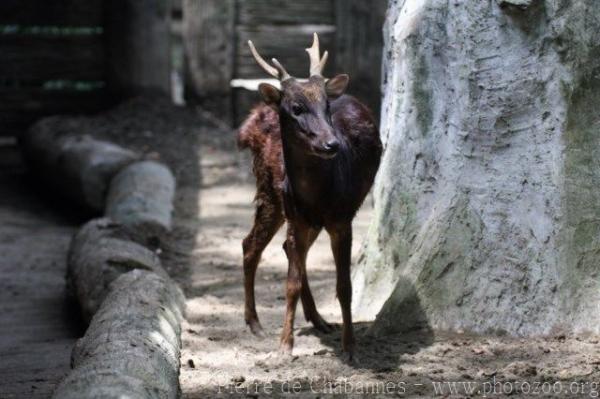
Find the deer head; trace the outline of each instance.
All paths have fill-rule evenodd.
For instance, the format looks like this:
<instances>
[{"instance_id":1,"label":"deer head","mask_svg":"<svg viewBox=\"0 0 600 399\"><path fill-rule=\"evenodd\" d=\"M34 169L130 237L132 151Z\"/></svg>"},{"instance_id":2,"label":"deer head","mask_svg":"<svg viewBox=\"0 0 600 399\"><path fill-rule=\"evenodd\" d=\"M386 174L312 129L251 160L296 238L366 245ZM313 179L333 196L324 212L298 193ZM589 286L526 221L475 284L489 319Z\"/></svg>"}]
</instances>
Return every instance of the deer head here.
<instances>
[{"instance_id":1,"label":"deer head","mask_svg":"<svg viewBox=\"0 0 600 399\"><path fill-rule=\"evenodd\" d=\"M318 34L314 33L313 46L307 49L310 59L310 78L305 81L300 81L290 75L276 58L272 58L272 66L260 56L252 42L247 42L256 61L266 72L280 81L281 85L281 90L272 85L265 83L259 84L259 91L265 103L273 107L279 112L282 136L284 141L301 147L306 153L323 158L332 158L337 154L340 144L332 125L329 102L343 94L349 81L349 76L345 74L338 75L331 79L326 79L321 75L328 58L328 52L320 55Z\"/></svg>"}]
</instances>

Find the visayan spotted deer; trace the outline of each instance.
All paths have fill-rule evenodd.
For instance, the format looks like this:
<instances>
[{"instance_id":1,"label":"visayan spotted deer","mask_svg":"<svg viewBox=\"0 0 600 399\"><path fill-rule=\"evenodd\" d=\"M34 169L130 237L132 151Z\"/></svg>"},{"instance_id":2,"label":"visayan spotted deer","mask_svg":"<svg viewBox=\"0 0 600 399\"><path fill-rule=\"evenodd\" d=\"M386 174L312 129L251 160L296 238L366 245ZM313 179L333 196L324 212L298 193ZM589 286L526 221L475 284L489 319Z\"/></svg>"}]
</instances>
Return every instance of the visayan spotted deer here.
<instances>
[{"instance_id":1,"label":"visayan spotted deer","mask_svg":"<svg viewBox=\"0 0 600 399\"><path fill-rule=\"evenodd\" d=\"M313 46L307 50L310 60L310 76L308 80L301 81L289 75L281 64L274 58L270 64L259 55L251 41L247 42L257 63L268 73L280 81L281 90L265 82L258 87L264 102L253 109L239 130L238 141L240 148L249 148L253 156L253 169L256 179L256 211L254 224L249 234L243 241L243 261L245 296L245 320L254 334L261 335L263 331L256 312L254 288L256 271L262 252L282 225L287 221L287 235L283 247L289 261L286 294L287 307L280 343L280 351L290 353L293 347L293 327L297 302L301 299L306 319L322 332L330 332L333 328L318 313L308 282L306 267L307 252L323 228L328 232L336 267L337 279L336 289L341 308L343 321L342 348L348 358L352 359L354 340L351 311L351 283L350 276L352 229L352 220L371 187L379 165L382 149L379 133L370 110L355 98L344 93L349 81L348 75L342 74L326 80L321 74L328 57L327 50L321 58L318 36L314 34Z\"/></svg>"}]
</instances>

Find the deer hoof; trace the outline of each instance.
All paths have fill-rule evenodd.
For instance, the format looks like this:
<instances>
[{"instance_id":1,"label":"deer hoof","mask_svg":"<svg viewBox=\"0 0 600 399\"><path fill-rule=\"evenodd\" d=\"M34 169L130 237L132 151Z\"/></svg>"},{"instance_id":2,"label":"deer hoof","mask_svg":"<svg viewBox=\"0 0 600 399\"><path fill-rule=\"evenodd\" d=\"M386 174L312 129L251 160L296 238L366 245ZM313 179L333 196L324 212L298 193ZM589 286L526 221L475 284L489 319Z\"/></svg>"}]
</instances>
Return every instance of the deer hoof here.
<instances>
[{"instance_id":1,"label":"deer hoof","mask_svg":"<svg viewBox=\"0 0 600 399\"><path fill-rule=\"evenodd\" d=\"M315 329L323 333L328 334L332 333L335 329L333 325L332 325L326 321L320 316L316 319L311 321Z\"/></svg>"},{"instance_id":2,"label":"deer hoof","mask_svg":"<svg viewBox=\"0 0 600 399\"><path fill-rule=\"evenodd\" d=\"M344 363L353 365L357 365L358 364L358 360L357 356L352 352L354 351L343 351L341 355L341 359Z\"/></svg>"},{"instance_id":3,"label":"deer hoof","mask_svg":"<svg viewBox=\"0 0 600 399\"><path fill-rule=\"evenodd\" d=\"M265 338L265 334L263 328L258 320L250 320L252 321L247 321L248 326L249 326L252 333L254 335L260 338Z\"/></svg>"},{"instance_id":4,"label":"deer hoof","mask_svg":"<svg viewBox=\"0 0 600 399\"><path fill-rule=\"evenodd\" d=\"M291 357L292 355L293 347L293 343L287 342L281 342L279 349L279 355L283 357Z\"/></svg>"},{"instance_id":5,"label":"deer hoof","mask_svg":"<svg viewBox=\"0 0 600 399\"><path fill-rule=\"evenodd\" d=\"M292 357L292 353L293 349L290 346L282 344L279 349L279 355L282 357Z\"/></svg>"}]
</instances>

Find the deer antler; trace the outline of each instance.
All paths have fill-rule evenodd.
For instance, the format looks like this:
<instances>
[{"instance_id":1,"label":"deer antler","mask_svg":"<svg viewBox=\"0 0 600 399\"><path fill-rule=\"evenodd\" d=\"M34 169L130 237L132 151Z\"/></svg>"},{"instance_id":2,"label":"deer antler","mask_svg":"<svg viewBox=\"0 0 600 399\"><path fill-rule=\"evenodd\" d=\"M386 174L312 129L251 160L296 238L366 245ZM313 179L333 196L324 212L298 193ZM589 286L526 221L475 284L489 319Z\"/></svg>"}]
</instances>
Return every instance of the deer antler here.
<instances>
[{"instance_id":1,"label":"deer antler","mask_svg":"<svg viewBox=\"0 0 600 399\"><path fill-rule=\"evenodd\" d=\"M306 49L307 53L309 54L310 60L310 76L322 76L322 72L326 64L328 57L328 52L325 50L322 59L320 55L319 40L317 33L314 33L313 39L313 43L311 47Z\"/></svg>"},{"instance_id":2,"label":"deer antler","mask_svg":"<svg viewBox=\"0 0 600 399\"><path fill-rule=\"evenodd\" d=\"M248 40L248 45L254 57L257 62L267 73L281 81L291 78L289 74L277 59L273 58L272 62L276 67L270 66L268 62L263 59L257 51L251 40Z\"/></svg>"}]
</instances>

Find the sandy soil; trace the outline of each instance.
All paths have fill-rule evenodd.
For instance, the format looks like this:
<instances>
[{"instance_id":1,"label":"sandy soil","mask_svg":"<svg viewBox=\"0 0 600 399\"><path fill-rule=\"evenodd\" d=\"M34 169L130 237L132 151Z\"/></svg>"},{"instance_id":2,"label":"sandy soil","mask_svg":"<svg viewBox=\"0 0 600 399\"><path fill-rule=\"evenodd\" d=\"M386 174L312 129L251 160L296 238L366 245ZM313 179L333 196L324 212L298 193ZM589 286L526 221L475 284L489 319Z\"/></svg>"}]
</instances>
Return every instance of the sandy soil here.
<instances>
[{"instance_id":1,"label":"sandy soil","mask_svg":"<svg viewBox=\"0 0 600 399\"><path fill-rule=\"evenodd\" d=\"M178 109L159 99L143 99L130 102L107 114L84 122L86 130L162 159L173 169L178 183L174 232L162 248L163 264L186 293L188 312L182 338L183 346L180 382L183 398L270 397L297 397L302 398L382 396L404 397L501 397L509 394L513 397L598 397L600 389L600 349L598 337L544 337L532 339L484 336L421 330L386 337L372 337L367 334L369 321L356 322L358 361L348 365L340 360L340 331L327 335L320 334L304 321L300 305L298 310L294 357L277 356L278 339L284 315L284 286L287 264L281 245L283 241L281 232L266 250L257 277L257 301L259 316L268 333L265 339L255 338L244 325L241 256L241 241L250 229L253 215L253 185L248 154L239 154L235 147L235 132L193 110ZM309 254L308 274L319 309L325 318L334 323L340 323L339 307L334 296L334 268L326 235L322 234ZM370 201L366 202L354 223L354 255L358 253L371 216Z\"/></svg>"}]
</instances>

